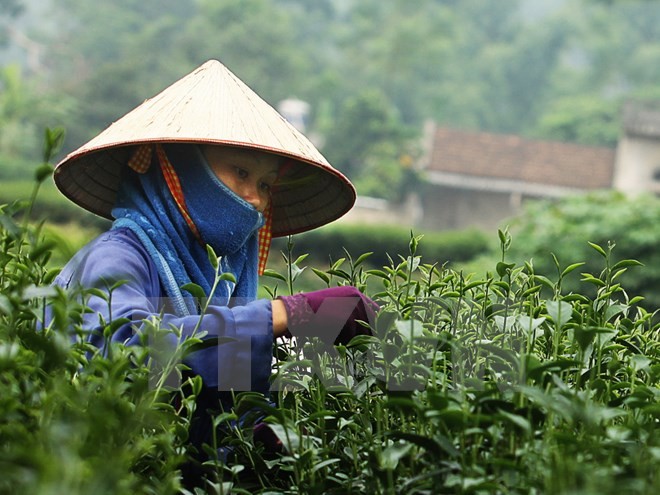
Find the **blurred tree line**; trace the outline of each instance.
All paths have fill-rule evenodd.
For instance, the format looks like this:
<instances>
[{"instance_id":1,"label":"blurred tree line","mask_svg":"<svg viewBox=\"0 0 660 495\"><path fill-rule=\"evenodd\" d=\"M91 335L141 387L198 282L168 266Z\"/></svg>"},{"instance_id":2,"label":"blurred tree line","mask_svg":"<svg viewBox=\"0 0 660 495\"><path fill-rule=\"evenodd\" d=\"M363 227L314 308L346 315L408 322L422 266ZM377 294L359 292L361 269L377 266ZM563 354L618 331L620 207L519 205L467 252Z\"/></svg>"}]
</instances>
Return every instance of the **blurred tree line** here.
<instances>
[{"instance_id":1,"label":"blurred tree line","mask_svg":"<svg viewBox=\"0 0 660 495\"><path fill-rule=\"evenodd\" d=\"M361 192L383 197L395 195L413 184L408 168L419 152L417 142L424 120L431 119L444 125L601 145L615 145L619 131L619 107L624 98L660 98L660 3L652 1L554 0L419 0L413 3L402 0L120 0L93 3L83 0L0 0L0 42L6 48L21 41L9 29L16 21L32 18L35 5L42 18L32 19L32 28L23 33L38 49L38 57L23 68L5 63L0 68L0 173L4 178L24 170L23 161L32 157L44 125L65 125L68 135L64 151L74 149L130 109L208 59L217 58L273 105L291 96L310 103L307 133L316 137L327 159L355 179Z\"/></svg>"}]
</instances>

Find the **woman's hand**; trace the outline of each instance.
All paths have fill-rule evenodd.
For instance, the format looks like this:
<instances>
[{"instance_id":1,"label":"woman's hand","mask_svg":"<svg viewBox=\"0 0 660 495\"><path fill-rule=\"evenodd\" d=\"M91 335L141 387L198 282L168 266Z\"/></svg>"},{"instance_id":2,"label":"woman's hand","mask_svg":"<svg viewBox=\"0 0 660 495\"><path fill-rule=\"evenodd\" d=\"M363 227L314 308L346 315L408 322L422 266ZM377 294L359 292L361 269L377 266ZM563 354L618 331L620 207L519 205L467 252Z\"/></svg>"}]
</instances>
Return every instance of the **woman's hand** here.
<instances>
[{"instance_id":1,"label":"woman's hand","mask_svg":"<svg viewBox=\"0 0 660 495\"><path fill-rule=\"evenodd\" d=\"M285 326L292 335L298 337L310 337L315 336L328 343L341 344L346 344L357 335L371 335L371 329L358 322L363 321L371 325L379 308L377 304L354 287L350 286L341 286L288 296L281 296L273 302L273 326L275 335L286 334L286 329L279 334L280 324ZM276 315L278 319L278 325L276 329ZM284 315L280 314L284 308ZM283 308L278 303L282 303Z\"/></svg>"}]
</instances>

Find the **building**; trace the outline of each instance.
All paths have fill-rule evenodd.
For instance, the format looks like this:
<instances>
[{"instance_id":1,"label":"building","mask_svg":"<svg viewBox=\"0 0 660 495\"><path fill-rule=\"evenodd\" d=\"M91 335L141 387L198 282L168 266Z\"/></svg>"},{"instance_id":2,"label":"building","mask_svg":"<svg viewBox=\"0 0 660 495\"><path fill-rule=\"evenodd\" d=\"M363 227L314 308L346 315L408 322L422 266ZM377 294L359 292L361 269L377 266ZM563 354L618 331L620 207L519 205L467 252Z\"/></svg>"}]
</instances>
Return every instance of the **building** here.
<instances>
[{"instance_id":1,"label":"building","mask_svg":"<svg viewBox=\"0 0 660 495\"><path fill-rule=\"evenodd\" d=\"M419 226L425 229L459 229L468 227L491 228L499 226L503 220L518 213L526 199L555 198L600 189L608 189L612 185L616 151L607 147L585 146L561 142L527 139L519 136L467 131L438 127L428 123L426 130L428 146L421 168L429 187L421 200L424 213Z\"/></svg>"},{"instance_id":2,"label":"building","mask_svg":"<svg viewBox=\"0 0 660 495\"><path fill-rule=\"evenodd\" d=\"M357 205L349 218L355 222L363 218L371 220L380 214L380 221L402 223L425 230L449 230L475 227L489 230L501 227L503 222L519 213L526 200L559 198L571 194L581 194L598 190L616 189L631 195L649 192L660 195L660 109L637 103L627 103L623 109L623 126L620 140L616 148L525 138L520 136L454 129L427 123L424 131L423 156L417 165L427 183L424 191L415 193L402 205L378 205L379 211L374 211L367 202Z\"/></svg>"},{"instance_id":3,"label":"building","mask_svg":"<svg viewBox=\"0 0 660 495\"><path fill-rule=\"evenodd\" d=\"M652 193L660 196L660 106L656 105L628 103L623 108L623 132L617 147L616 164L613 180L613 187L628 194Z\"/></svg>"}]
</instances>

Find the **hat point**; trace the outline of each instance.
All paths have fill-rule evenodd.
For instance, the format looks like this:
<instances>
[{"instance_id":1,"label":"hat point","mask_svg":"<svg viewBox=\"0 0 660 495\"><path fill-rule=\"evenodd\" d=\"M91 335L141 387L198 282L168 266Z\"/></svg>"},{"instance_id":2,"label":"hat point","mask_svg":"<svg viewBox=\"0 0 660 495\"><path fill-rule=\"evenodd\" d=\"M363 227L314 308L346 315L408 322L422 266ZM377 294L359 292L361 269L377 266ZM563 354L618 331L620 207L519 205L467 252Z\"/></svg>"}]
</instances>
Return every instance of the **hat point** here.
<instances>
[{"instance_id":1,"label":"hat point","mask_svg":"<svg viewBox=\"0 0 660 495\"><path fill-rule=\"evenodd\" d=\"M271 106L216 59L210 59L113 123L94 138L68 155L56 166L55 183L64 195L86 209L110 219L126 156L133 146L148 143L191 143L238 146L276 154L292 159L300 165L296 179L298 186L282 187L278 189L278 197L273 197L273 236L279 236L309 230L339 218L353 206L356 195L354 187L342 173L332 167L325 158L306 137L290 124Z\"/></svg>"}]
</instances>

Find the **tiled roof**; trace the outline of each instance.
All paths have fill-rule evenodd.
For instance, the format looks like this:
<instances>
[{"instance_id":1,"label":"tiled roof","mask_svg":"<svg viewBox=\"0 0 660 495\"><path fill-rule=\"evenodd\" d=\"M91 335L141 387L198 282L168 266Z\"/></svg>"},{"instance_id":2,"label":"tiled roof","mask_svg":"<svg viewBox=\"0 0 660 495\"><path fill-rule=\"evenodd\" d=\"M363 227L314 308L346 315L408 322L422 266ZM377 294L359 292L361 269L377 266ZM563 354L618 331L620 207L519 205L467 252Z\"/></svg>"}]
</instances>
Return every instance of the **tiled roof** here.
<instances>
[{"instance_id":1,"label":"tiled roof","mask_svg":"<svg viewBox=\"0 0 660 495\"><path fill-rule=\"evenodd\" d=\"M426 169L431 172L438 172L496 180L500 179L525 183L583 189L611 188L616 150L606 147L587 146L561 142L526 139L520 136L468 131L446 128L436 128L430 137Z\"/></svg>"}]
</instances>

